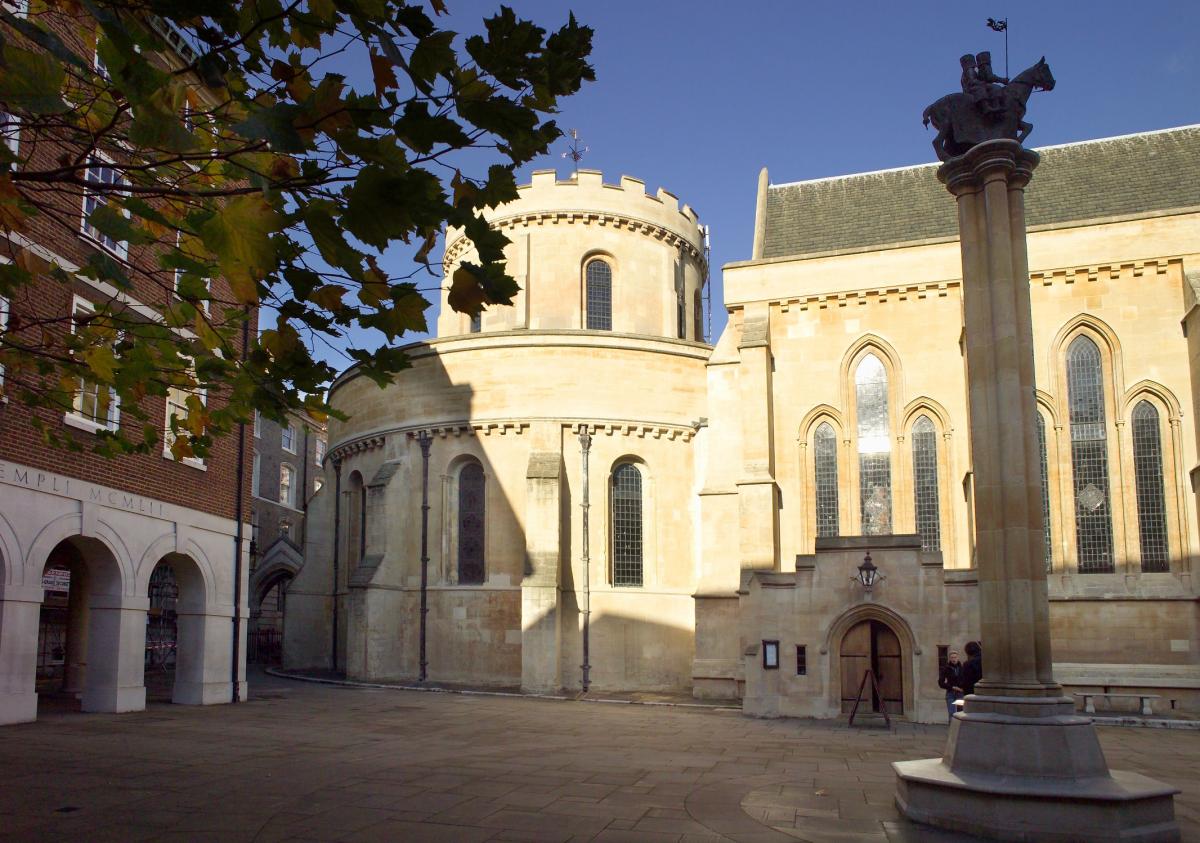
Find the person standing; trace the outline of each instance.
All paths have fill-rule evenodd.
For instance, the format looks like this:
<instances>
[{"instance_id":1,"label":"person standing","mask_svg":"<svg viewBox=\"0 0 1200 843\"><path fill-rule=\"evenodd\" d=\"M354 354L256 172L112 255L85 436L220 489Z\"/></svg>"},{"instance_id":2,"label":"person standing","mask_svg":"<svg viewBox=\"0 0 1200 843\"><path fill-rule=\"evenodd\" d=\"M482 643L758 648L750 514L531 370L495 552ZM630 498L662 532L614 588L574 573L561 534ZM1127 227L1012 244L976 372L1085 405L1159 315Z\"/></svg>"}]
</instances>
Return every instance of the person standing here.
<instances>
[{"instance_id":1,"label":"person standing","mask_svg":"<svg viewBox=\"0 0 1200 843\"><path fill-rule=\"evenodd\" d=\"M975 693L975 684L982 679L982 649L980 643L972 641L967 643L964 649L967 655L967 660L963 670L963 697Z\"/></svg>"},{"instance_id":2,"label":"person standing","mask_svg":"<svg viewBox=\"0 0 1200 843\"><path fill-rule=\"evenodd\" d=\"M939 675L938 684L940 688L944 689L948 716L952 718L955 711L955 702L963 697L964 678L963 680L964 666L960 661L959 652L950 650L946 664L943 665Z\"/></svg>"}]
</instances>

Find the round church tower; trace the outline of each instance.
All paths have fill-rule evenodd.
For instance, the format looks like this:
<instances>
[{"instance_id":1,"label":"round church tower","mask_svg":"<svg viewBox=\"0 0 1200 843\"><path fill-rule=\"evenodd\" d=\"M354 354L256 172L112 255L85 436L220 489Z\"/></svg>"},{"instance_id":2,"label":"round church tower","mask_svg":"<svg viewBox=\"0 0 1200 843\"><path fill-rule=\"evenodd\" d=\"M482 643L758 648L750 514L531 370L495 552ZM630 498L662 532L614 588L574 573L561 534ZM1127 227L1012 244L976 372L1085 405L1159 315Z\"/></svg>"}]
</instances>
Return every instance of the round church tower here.
<instances>
[{"instance_id":1,"label":"round church tower","mask_svg":"<svg viewBox=\"0 0 1200 843\"><path fill-rule=\"evenodd\" d=\"M477 320L450 310L443 295L436 339L409 347L412 365L383 390L351 369L334 382L330 401L351 418L330 423L325 489L310 514L309 564L289 593L288 662L329 664L360 678L412 678L546 690L581 687L585 660L593 688L684 690L690 688L693 657L697 469L693 452L705 412L705 365L711 350L703 341L702 297L706 274L703 234L695 213L663 189L650 196L637 178L604 185L600 172L580 171L564 182L541 170L515 201L490 211L487 218L512 241L506 252L509 271L522 287L513 306L488 308ZM444 263L447 279L474 248L460 232L448 233ZM422 635L421 601L428 609Z\"/></svg>"}]
</instances>

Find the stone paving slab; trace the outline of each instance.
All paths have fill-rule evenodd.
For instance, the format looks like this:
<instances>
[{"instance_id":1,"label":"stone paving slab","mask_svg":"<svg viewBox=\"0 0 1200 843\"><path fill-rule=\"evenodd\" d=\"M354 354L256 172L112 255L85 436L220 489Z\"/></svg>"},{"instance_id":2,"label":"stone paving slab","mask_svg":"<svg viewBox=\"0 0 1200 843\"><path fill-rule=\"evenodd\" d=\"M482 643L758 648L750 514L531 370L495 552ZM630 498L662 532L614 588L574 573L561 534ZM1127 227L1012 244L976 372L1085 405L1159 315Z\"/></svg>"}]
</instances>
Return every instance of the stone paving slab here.
<instances>
[{"instance_id":1,"label":"stone paving slab","mask_svg":"<svg viewBox=\"0 0 1200 843\"><path fill-rule=\"evenodd\" d=\"M0 728L0 841L362 841L546 841L637 841L773 843L857 841L880 843L948 843L964 839L907 823L894 808L891 761L940 755L947 729L901 723L891 731L849 729L838 722L751 719L720 709L588 705L565 701L312 685L259 674L252 676L251 701L235 706L194 707L154 705L144 713L94 716L55 709L37 723ZM1100 739L1111 766L1151 775L1183 789L1175 805L1185 839L1200 842L1200 735L1190 732L1101 728Z\"/></svg>"}]
</instances>

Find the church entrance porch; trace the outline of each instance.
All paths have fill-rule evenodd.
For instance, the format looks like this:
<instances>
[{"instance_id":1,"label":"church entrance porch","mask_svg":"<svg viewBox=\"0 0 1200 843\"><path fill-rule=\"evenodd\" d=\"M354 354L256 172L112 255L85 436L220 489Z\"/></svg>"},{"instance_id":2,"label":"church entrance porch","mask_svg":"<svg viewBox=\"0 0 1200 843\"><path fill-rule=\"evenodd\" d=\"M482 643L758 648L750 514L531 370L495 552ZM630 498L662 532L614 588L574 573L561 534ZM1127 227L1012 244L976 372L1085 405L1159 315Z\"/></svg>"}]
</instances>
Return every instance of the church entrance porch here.
<instances>
[{"instance_id":1,"label":"church entrance porch","mask_svg":"<svg viewBox=\"0 0 1200 843\"><path fill-rule=\"evenodd\" d=\"M862 687L862 700L858 708L880 713L885 705L889 715L904 714L903 689L903 659L898 635L885 623L878 620L863 620L849 629L842 638L839 661L841 680L841 711L846 714L852 710ZM879 693L868 681L863 687L863 679L868 668L874 672Z\"/></svg>"}]
</instances>

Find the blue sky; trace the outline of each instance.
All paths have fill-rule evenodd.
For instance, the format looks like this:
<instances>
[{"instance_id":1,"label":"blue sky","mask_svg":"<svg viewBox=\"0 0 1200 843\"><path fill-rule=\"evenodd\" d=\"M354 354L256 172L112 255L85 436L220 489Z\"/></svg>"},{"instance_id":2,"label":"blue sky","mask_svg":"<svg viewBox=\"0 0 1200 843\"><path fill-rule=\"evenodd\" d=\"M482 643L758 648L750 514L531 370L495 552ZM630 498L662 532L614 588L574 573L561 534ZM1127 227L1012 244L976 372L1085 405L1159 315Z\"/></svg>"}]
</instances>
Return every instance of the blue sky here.
<instances>
[{"instance_id":1,"label":"blue sky","mask_svg":"<svg viewBox=\"0 0 1200 843\"><path fill-rule=\"evenodd\" d=\"M1009 19L1009 67L1013 75L1045 55L1058 82L1054 92L1034 94L1027 117L1036 127L1027 144L1043 146L1200 122L1200 60L1194 46L1200 27L1200 2L917 2L715 2L711 0L593 0L571 4L549 0L508 0L518 14L553 29L565 21L568 8L596 30L592 61L598 79L565 103L558 123L578 129L590 150L581 166L602 170L608 182L627 174L643 179L651 192L661 185L695 208L712 232L713 331L716 336L726 321L721 301L720 266L750 257L757 173L765 165L774 184L933 161L932 132L920 124L923 107L958 87L958 55L991 48L997 72L1004 73L1004 36L985 27L988 16ZM442 25L469 34L499 5L479 0L447 0L451 15ZM552 153L522 170L518 181L527 182L532 169L556 167L564 179L574 168L559 155L567 146L561 140ZM399 252L387 261L392 272L408 271ZM432 328L436 306L427 313Z\"/></svg>"}]
</instances>

